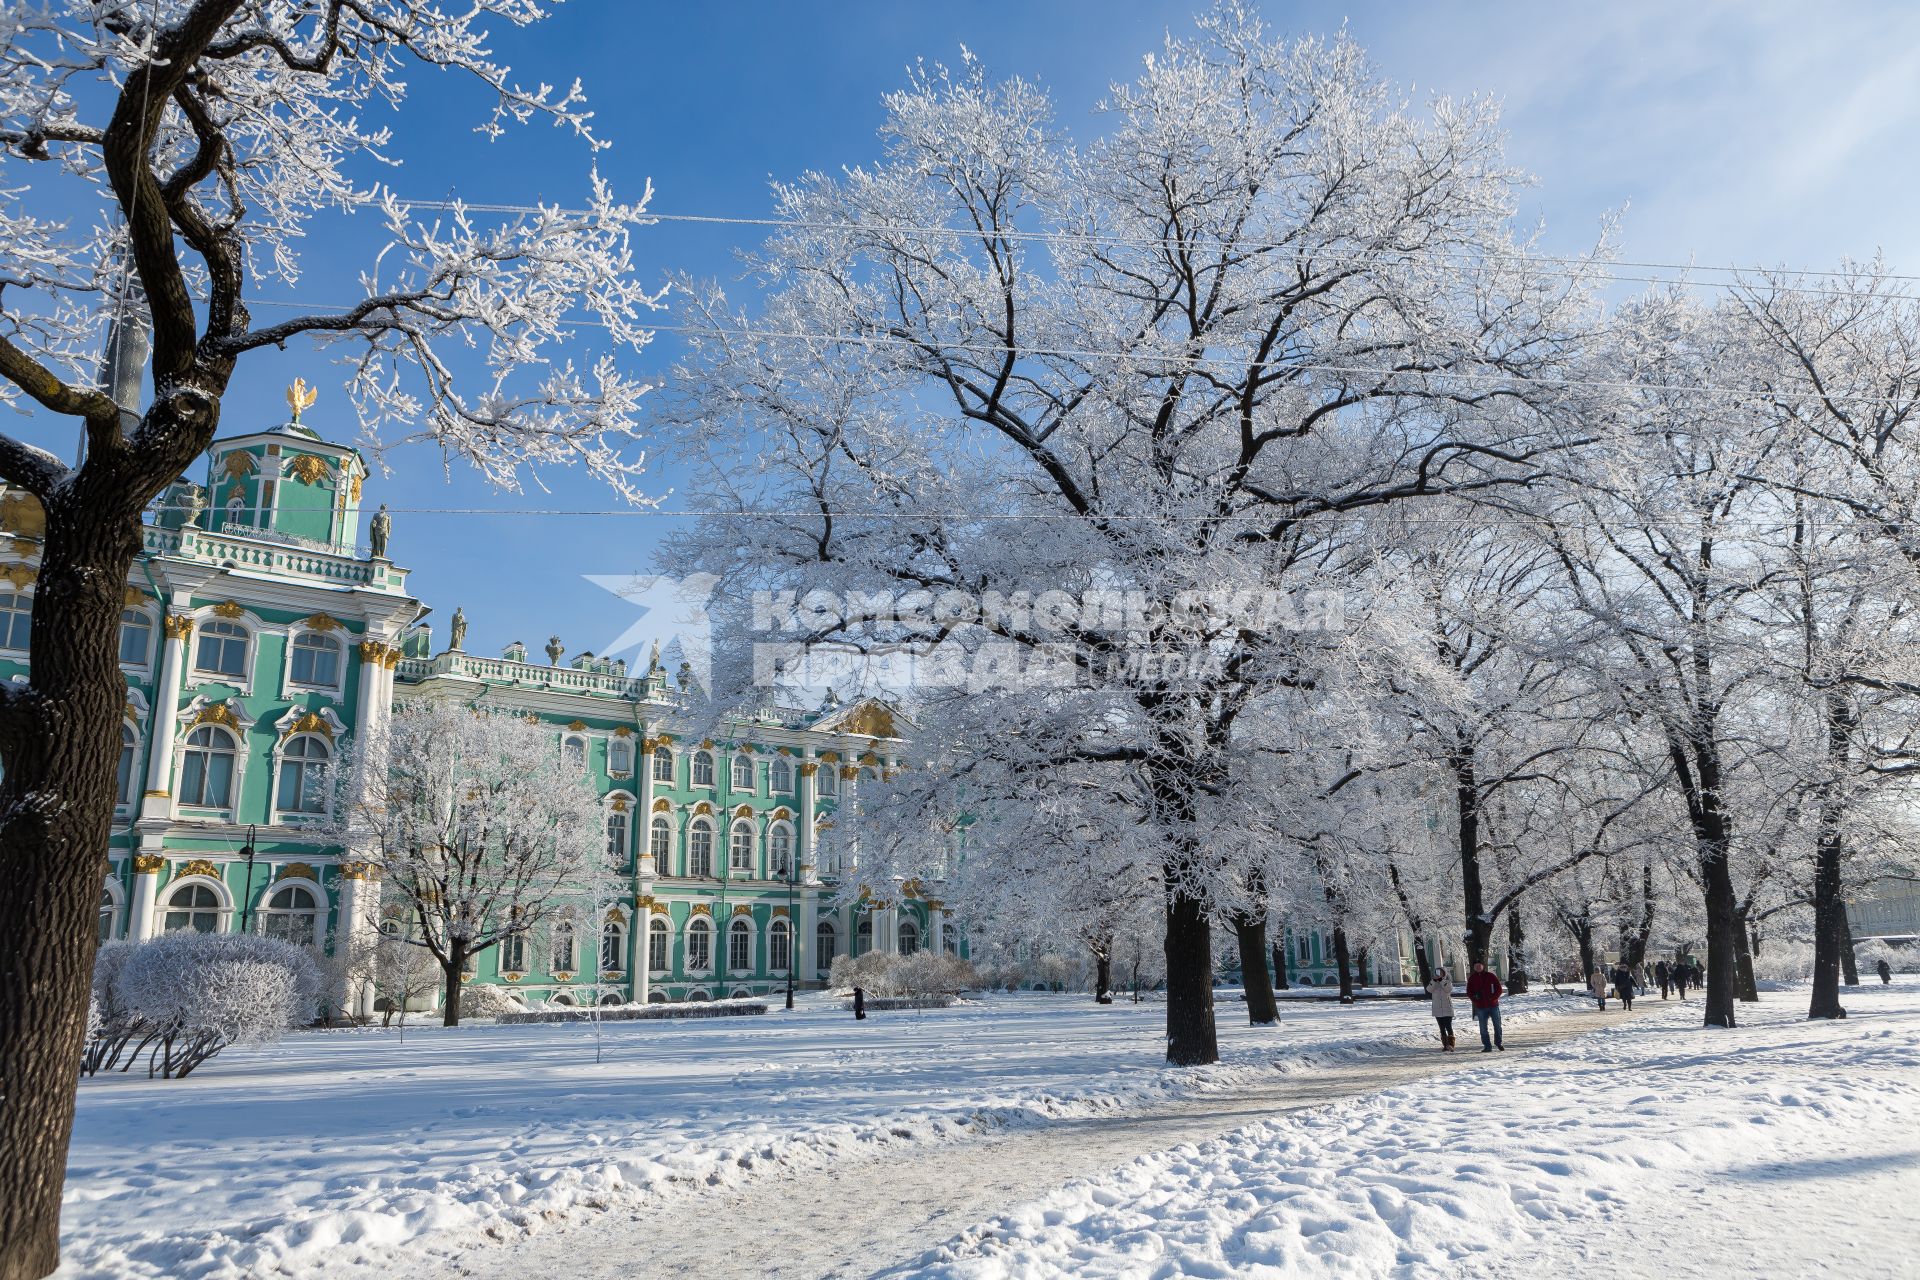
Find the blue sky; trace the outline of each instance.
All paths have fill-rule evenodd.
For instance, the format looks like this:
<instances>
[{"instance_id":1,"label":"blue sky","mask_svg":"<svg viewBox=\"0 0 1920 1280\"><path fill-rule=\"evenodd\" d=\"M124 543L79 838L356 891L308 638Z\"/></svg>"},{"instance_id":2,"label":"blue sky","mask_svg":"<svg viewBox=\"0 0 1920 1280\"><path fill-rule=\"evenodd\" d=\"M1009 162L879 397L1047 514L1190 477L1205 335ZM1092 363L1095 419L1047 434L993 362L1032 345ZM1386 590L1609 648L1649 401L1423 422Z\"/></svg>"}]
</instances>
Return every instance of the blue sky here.
<instances>
[{"instance_id":1,"label":"blue sky","mask_svg":"<svg viewBox=\"0 0 1920 1280\"><path fill-rule=\"evenodd\" d=\"M1658 4L1595 6L1269 3L1268 21L1291 33L1351 31L1385 75L1415 95L1488 93L1503 102L1511 159L1539 176L1523 212L1546 221L1548 247L1569 252L1591 243L1603 213L1624 209L1622 257L1630 260L1823 267L1882 251L1896 270L1920 271L1914 145L1920 134L1920 5ZM1062 122L1083 138L1099 127L1090 110L1111 80L1129 78L1166 29L1187 30L1203 0L984 0L697 4L575 0L534 30L497 29L495 47L523 81L583 79L602 132L618 144L599 163L622 195L654 182L658 213L763 216L769 180L872 160L883 93L900 86L913 59L954 61L964 44L997 76L1021 75L1051 90ZM518 637L535 649L556 631L573 651L601 648L625 629L633 610L582 576L651 571L661 517L557 517L523 514L529 509L602 510L615 505L603 489L575 474L545 475L552 493L497 494L463 470L446 476L433 452L411 447L388 455L396 474L369 482L367 499L396 507L393 553L442 623L461 604L472 621L468 649L487 653ZM407 196L481 201L577 200L584 189L585 153L548 129L522 130L493 145L470 133L481 102L450 79L417 72L397 151L406 164L390 181ZM226 432L283 420L282 388L298 374L322 388L307 424L337 439L353 434L337 376L320 355L296 350L247 365L225 404ZM645 273L734 277L733 251L758 239L753 228L661 224L637 243ZM307 296L333 302L374 247L363 237L325 235L313 243ZM42 423L26 434L66 453L73 444L69 428ZM666 335L637 367L663 377L675 348ZM676 479L670 459L659 459L661 491ZM444 508L487 508L487 515L437 513ZM752 306L748 289L729 283L735 299Z\"/></svg>"}]
</instances>

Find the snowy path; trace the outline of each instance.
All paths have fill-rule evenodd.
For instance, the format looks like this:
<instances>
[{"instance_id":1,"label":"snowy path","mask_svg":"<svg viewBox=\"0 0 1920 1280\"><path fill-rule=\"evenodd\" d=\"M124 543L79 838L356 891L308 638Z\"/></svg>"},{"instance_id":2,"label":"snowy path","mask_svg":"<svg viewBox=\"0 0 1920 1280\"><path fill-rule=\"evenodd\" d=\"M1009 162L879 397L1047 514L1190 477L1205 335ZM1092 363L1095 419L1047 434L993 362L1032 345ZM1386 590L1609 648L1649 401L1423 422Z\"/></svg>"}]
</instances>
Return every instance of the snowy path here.
<instances>
[{"instance_id":1,"label":"snowy path","mask_svg":"<svg viewBox=\"0 0 1920 1280\"><path fill-rule=\"evenodd\" d=\"M719 1189L619 1217L581 1220L494 1250L463 1255L414 1274L438 1277L513 1277L564 1273L580 1279L712 1275L717 1265L727 1274L789 1277L864 1276L916 1257L927 1247L995 1213L1049 1192L1070 1179L1098 1175L1148 1152L1205 1140L1283 1114L1484 1065L1497 1057L1480 1054L1463 1031L1460 1054L1442 1055L1432 1049L1394 1048L1304 1074L1284 1075L1218 1093L1157 1104L1144 1111L1073 1120L958 1143L891 1150L842 1161L829 1168L765 1177L735 1189ZM1569 1013L1509 1028L1503 1061L1620 1019L1619 1014ZM1289 1052L1284 1024L1271 1045L1276 1059Z\"/></svg>"}]
</instances>

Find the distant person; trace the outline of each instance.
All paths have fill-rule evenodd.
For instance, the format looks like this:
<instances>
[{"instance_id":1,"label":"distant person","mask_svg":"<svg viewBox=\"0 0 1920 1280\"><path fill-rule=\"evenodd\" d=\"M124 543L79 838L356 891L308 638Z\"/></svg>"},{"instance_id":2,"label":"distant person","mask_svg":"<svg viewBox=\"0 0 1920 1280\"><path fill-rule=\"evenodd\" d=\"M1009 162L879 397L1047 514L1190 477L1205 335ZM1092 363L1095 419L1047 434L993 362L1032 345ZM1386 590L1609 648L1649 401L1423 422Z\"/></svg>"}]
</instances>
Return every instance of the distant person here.
<instances>
[{"instance_id":1,"label":"distant person","mask_svg":"<svg viewBox=\"0 0 1920 1280\"><path fill-rule=\"evenodd\" d=\"M1624 964L1616 968L1613 975L1614 989L1625 1011L1631 1011L1635 987L1633 975L1629 967Z\"/></svg>"},{"instance_id":2,"label":"distant person","mask_svg":"<svg viewBox=\"0 0 1920 1280\"><path fill-rule=\"evenodd\" d=\"M853 989L853 1012L856 1020L865 1020L866 1016L864 994L863 988L856 985Z\"/></svg>"},{"instance_id":3,"label":"distant person","mask_svg":"<svg viewBox=\"0 0 1920 1280\"><path fill-rule=\"evenodd\" d=\"M1661 997L1664 1001L1669 998L1672 982L1672 976L1671 971L1666 961L1662 960L1655 965L1654 974L1661 993Z\"/></svg>"},{"instance_id":4,"label":"distant person","mask_svg":"<svg viewBox=\"0 0 1920 1280\"><path fill-rule=\"evenodd\" d=\"M1607 980L1600 969L1596 967L1590 971L1588 982L1589 989L1598 1002L1600 1012L1605 1012L1608 986Z\"/></svg>"},{"instance_id":5,"label":"distant person","mask_svg":"<svg viewBox=\"0 0 1920 1280\"><path fill-rule=\"evenodd\" d=\"M1890 964L1887 959L1883 958L1877 961L1876 970L1884 985L1890 985L1892 978L1892 972Z\"/></svg>"},{"instance_id":6,"label":"distant person","mask_svg":"<svg viewBox=\"0 0 1920 1280\"><path fill-rule=\"evenodd\" d=\"M1684 961L1676 961L1673 966L1672 973L1676 991L1677 997L1684 1001L1686 997L1687 982L1689 974L1689 968Z\"/></svg>"},{"instance_id":7,"label":"distant person","mask_svg":"<svg viewBox=\"0 0 1920 1280\"><path fill-rule=\"evenodd\" d=\"M1466 991L1478 1025L1484 1052L1491 1052L1496 1048L1504 1051L1503 1035L1499 1005L1504 989L1497 975L1489 970L1484 962L1475 962L1466 984ZM1488 1034L1491 1023L1491 1038Z\"/></svg>"},{"instance_id":8,"label":"distant person","mask_svg":"<svg viewBox=\"0 0 1920 1280\"><path fill-rule=\"evenodd\" d=\"M1443 1051L1452 1051L1454 1047L1452 981L1446 968L1439 968L1425 988L1431 999L1432 1014L1438 1024Z\"/></svg>"}]
</instances>

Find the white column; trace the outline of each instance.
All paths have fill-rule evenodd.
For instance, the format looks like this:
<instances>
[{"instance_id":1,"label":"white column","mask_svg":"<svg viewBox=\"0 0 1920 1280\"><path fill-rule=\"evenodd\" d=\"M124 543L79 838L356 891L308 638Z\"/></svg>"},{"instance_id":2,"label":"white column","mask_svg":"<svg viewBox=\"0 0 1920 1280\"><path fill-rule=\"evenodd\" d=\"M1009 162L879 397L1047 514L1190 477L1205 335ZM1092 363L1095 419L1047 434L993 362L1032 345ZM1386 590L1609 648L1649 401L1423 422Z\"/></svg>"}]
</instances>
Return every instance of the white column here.
<instances>
[{"instance_id":1,"label":"white column","mask_svg":"<svg viewBox=\"0 0 1920 1280\"><path fill-rule=\"evenodd\" d=\"M650 996L650 966L649 947L651 916L650 880L644 886L637 900L630 929L630 943L633 957L632 966L634 998L637 1003L646 1004Z\"/></svg>"},{"instance_id":2,"label":"white column","mask_svg":"<svg viewBox=\"0 0 1920 1280\"><path fill-rule=\"evenodd\" d=\"M889 954L898 954L898 909L896 905L890 904L874 913L874 945L876 950Z\"/></svg>"},{"instance_id":3,"label":"white column","mask_svg":"<svg viewBox=\"0 0 1920 1280\"><path fill-rule=\"evenodd\" d=\"M928 904L928 915L930 939L928 945L936 955L944 955L946 951L947 912L944 905L930 900Z\"/></svg>"},{"instance_id":4,"label":"white column","mask_svg":"<svg viewBox=\"0 0 1920 1280\"><path fill-rule=\"evenodd\" d=\"M190 616L167 614L162 618L164 635L160 670L154 693L152 740L147 765L145 794L140 807L143 817L166 817L171 813L170 790L174 738L176 734L185 645L191 633Z\"/></svg>"},{"instance_id":5,"label":"white column","mask_svg":"<svg viewBox=\"0 0 1920 1280\"><path fill-rule=\"evenodd\" d=\"M127 928L127 939L137 942L147 940L155 934L155 910L158 876L165 859L155 853L139 853L134 856L133 890Z\"/></svg>"},{"instance_id":6,"label":"white column","mask_svg":"<svg viewBox=\"0 0 1920 1280\"><path fill-rule=\"evenodd\" d=\"M809 883L799 889L799 918L794 922L793 959L796 986L803 986L817 979L817 964L810 959L817 927L817 892Z\"/></svg>"},{"instance_id":7,"label":"white column","mask_svg":"<svg viewBox=\"0 0 1920 1280\"><path fill-rule=\"evenodd\" d=\"M795 856L803 879L811 883L816 879L815 870L817 865L814 839L815 811L815 774L819 765L804 759L797 765L797 815L795 837Z\"/></svg>"},{"instance_id":8,"label":"white column","mask_svg":"<svg viewBox=\"0 0 1920 1280\"><path fill-rule=\"evenodd\" d=\"M377 899L372 880L373 869L366 862L348 862L340 865L340 890L335 929L335 946L345 957L353 957L356 951L376 928L372 918ZM346 970L342 990L335 994L343 1009L357 1011L366 1004L363 977Z\"/></svg>"}]
</instances>

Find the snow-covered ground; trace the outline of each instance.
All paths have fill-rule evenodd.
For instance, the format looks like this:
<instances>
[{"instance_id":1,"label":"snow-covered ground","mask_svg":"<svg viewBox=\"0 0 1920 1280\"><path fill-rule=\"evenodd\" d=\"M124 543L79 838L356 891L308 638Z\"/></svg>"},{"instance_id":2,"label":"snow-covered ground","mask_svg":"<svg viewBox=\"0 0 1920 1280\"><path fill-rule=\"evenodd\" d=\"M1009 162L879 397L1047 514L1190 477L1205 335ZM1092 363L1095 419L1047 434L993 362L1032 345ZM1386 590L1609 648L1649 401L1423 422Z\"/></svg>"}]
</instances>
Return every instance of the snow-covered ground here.
<instances>
[{"instance_id":1,"label":"snow-covered ground","mask_svg":"<svg viewBox=\"0 0 1920 1280\"><path fill-rule=\"evenodd\" d=\"M1238 1003L1220 1005L1223 1063L1198 1072L1169 1072L1160 1064L1163 1006L1094 1006L1087 997L1019 994L943 1011L877 1014L860 1024L817 995L793 1013L714 1021L610 1023L601 1032L605 1061L595 1064L595 1029L579 1025L425 1028L299 1034L272 1048L228 1052L184 1082L108 1077L82 1083L64 1218L66 1276L231 1276L337 1268L360 1260L403 1275L405 1250L457 1251L596 1211L778 1171L831 1165L844 1154L896 1143L962 1141L996 1129L1098 1115L1365 1053L1385 1043L1431 1038L1431 1022L1418 1002L1288 1005L1281 1030L1251 1031ZM1534 997L1538 1012L1580 1003Z\"/></svg>"},{"instance_id":2,"label":"snow-covered ground","mask_svg":"<svg viewBox=\"0 0 1920 1280\"><path fill-rule=\"evenodd\" d=\"M1256 1125L1207 1143L1150 1155L1105 1177L1075 1183L939 1246L900 1273L955 1278L1068 1276L1527 1277L1920 1276L1914 1206L1920 1199L1920 988L1907 984L1847 991L1848 1021L1808 1023L1804 987L1739 1007L1739 1030L1702 1029L1699 1002L1640 1002L1631 1021L1510 1059Z\"/></svg>"}]
</instances>

